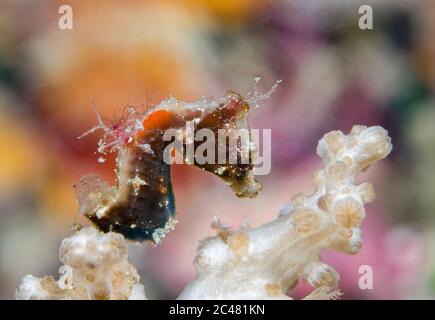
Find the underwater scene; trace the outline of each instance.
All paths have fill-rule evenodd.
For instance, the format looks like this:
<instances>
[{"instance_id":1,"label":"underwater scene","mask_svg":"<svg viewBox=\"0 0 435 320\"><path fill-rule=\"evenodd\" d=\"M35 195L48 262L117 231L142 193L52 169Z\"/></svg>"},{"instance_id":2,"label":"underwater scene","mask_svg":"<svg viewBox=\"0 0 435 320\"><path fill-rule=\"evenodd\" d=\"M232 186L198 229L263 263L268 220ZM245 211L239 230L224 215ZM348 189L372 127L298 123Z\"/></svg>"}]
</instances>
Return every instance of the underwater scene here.
<instances>
[{"instance_id":1,"label":"underwater scene","mask_svg":"<svg viewBox=\"0 0 435 320\"><path fill-rule=\"evenodd\" d=\"M403 0L264 0L60 1L54 0L26 1L0 0L0 300L88 299L92 300L221 299L340 299L344 300L435 299L435 27L435 2Z\"/></svg>"}]
</instances>

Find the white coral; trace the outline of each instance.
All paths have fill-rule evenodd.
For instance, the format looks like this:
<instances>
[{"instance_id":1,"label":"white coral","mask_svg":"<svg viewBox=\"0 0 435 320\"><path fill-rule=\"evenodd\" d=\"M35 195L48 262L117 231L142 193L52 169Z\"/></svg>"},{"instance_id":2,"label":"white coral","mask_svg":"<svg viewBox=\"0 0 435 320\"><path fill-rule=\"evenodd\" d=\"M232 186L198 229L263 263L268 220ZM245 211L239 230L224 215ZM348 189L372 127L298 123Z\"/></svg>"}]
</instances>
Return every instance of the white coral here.
<instances>
[{"instance_id":1,"label":"white coral","mask_svg":"<svg viewBox=\"0 0 435 320\"><path fill-rule=\"evenodd\" d=\"M144 286L138 282L140 278L134 266L129 263L127 253L127 245L123 236L119 234L111 232L104 234L91 227L82 229L70 237L63 240L59 252L60 259L64 264L59 270L61 277L57 282L50 276L39 278L29 275L24 277L21 284L17 290L16 299L93 299L145 299Z\"/></svg>"},{"instance_id":2,"label":"white coral","mask_svg":"<svg viewBox=\"0 0 435 320\"><path fill-rule=\"evenodd\" d=\"M217 236L208 238L202 241L195 259L197 276L182 292L179 299L288 299L287 293L300 279L304 279L316 289L305 299L335 299L341 294L337 288L339 275L332 267L320 261L320 253L324 248L354 255L361 246L361 232L359 227L365 216L364 204L374 200L375 194L370 183L354 184L356 175L373 163L387 156L393 147L386 131L380 127L354 126L350 134L346 136L340 130L327 133L319 142L317 152L324 162L324 169L318 171L313 177L318 189L312 196L298 194L292 198L291 203L283 206L277 219L255 229L250 229L245 223L240 230L231 230L216 218L212 225L217 231ZM30 275L24 277L16 295L17 299L145 299L145 294L136 270L127 260L127 246L123 236L112 232L104 234L88 226L63 241L60 250L60 258L64 265L60 268L61 277L57 282L51 277L38 278Z\"/></svg>"},{"instance_id":3,"label":"white coral","mask_svg":"<svg viewBox=\"0 0 435 320\"><path fill-rule=\"evenodd\" d=\"M354 185L355 176L374 162L387 156L392 148L387 132L381 127L354 126L350 134L346 136L340 131L334 131L325 135L318 144L317 153L323 159L325 167L316 173L314 179L317 186L316 192L312 196L297 195L281 211L277 219L256 229L243 228L235 231L230 230L216 220L213 225L218 231L218 235L204 240L200 246L195 261L198 276L181 292L180 299L288 299L286 293L302 278L316 288L306 299L335 298L340 295L337 286L340 275L330 266L320 262L320 252L326 248L349 254L355 254L361 246L361 233L359 227L365 216L364 203L373 201L375 196L373 188L369 183Z\"/></svg>"}]
</instances>

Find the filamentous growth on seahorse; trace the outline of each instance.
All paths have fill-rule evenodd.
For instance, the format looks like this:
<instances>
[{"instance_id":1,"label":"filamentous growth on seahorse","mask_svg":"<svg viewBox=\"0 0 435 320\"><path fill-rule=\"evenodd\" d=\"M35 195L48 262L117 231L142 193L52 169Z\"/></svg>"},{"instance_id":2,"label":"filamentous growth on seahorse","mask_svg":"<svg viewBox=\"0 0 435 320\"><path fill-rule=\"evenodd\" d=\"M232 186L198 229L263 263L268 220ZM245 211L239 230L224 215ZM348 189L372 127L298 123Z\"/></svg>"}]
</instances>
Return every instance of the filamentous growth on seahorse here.
<instances>
[{"instance_id":1,"label":"filamentous growth on seahorse","mask_svg":"<svg viewBox=\"0 0 435 320\"><path fill-rule=\"evenodd\" d=\"M261 189L261 185L253 176L253 162L256 156L256 146L250 139L248 123L248 112L251 105L257 106L257 101L267 98L275 90L276 84L267 94L260 94L256 91L247 98L230 91L220 98L212 100L205 97L195 102L187 103L171 98L164 100L155 106L143 111L133 107L128 107L120 119L108 126L97 113L98 125L81 136L103 129L104 133L98 143L99 162L104 162L106 153L118 152L116 163L116 183L113 187L94 174L85 175L75 187L80 205L80 212L92 221L101 231L108 232L113 231L123 234L126 238L137 241L150 240L157 245L175 225L175 203L171 180L171 163L167 162L168 146L174 141L167 141L165 134L170 129L178 130L180 137L174 137L182 141L178 146L170 149L169 157L181 156L185 163L194 165L223 179L238 197L256 197ZM204 129L209 129L217 137L223 129L230 141L233 137L237 140L236 148L231 148L224 139L224 152L227 159L232 155L240 160L245 152L249 153L248 162L215 161L203 163L195 158L190 160L183 152L191 145L196 149L202 142L195 139L189 142L189 124L193 124L193 135ZM248 139L239 139L238 133L243 129L248 131ZM222 142L215 143L216 153L222 153Z\"/></svg>"}]
</instances>

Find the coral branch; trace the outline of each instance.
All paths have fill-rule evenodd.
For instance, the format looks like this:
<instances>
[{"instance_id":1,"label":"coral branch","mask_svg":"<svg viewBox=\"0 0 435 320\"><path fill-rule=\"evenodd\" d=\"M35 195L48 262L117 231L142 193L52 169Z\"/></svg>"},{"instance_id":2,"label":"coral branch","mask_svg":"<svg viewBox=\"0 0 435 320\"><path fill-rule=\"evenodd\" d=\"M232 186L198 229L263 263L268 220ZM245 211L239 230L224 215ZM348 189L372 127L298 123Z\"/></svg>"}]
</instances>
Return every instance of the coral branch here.
<instances>
[{"instance_id":1,"label":"coral branch","mask_svg":"<svg viewBox=\"0 0 435 320\"><path fill-rule=\"evenodd\" d=\"M246 224L239 230L231 230L216 219L212 225L217 231L217 236L204 239L201 243L195 261L197 276L182 292L179 299L290 299L286 294L300 279L304 279L316 289L304 299L335 299L341 294L337 287L339 275L332 267L319 261L321 250L329 249L349 254L357 253L361 245L361 232L359 227L365 216L364 204L373 201L375 196L373 188L369 183L354 184L356 175L373 163L387 156L392 148L388 133L381 127L354 126L350 134L346 136L340 131L334 131L325 135L318 144L317 152L324 162L324 167L313 176L318 189L311 197L300 194L293 197L290 203L283 207L277 219L255 229L250 229ZM16 295L17 299L145 299L145 292L135 268L127 261L127 246L123 236L112 232L104 234L88 226L63 241L60 250L60 260L65 264L60 269L61 277L57 282L51 277L38 278L30 275L24 277Z\"/></svg>"},{"instance_id":2,"label":"coral branch","mask_svg":"<svg viewBox=\"0 0 435 320\"><path fill-rule=\"evenodd\" d=\"M127 245L123 236L112 232L105 234L98 231L92 227L82 229L70 237L63 240L59 252L60 259L64 264L59 270L61 277L57 282L50 276L39 278L29 275L25 276L16 293L16 298L25 300L34 299L79 299L92 300L111 299L115 300L124 299L145 299L144 286L138 282L140 278L133 265L129 263L127 256Z\"/></svg>"},{"instance_id":3,"label":"coral branch","mask_svg":"<svg viewBox=\"0 0 435 320\"><path fill-rule=\"evenodd\" d=\"M340 131L334 131L325 135L318 144L317 153L323 159L325 168L315 174L314 179L317 186L316 192L310 196L299 194L293 197L290 204L284 206L277 219L256 229L243 228L235 231L230 230L216 220L213 225L217 230L217 236L203 240L199 248L195 261L197 276L182 292L179 299L288 299L286 293L295 286L299 279L304 279L316 288L307 299L336 298L340 294L336 288L340 276L332 267L320 262L320 252L326 248L349 254L355 254L361 247L361 232L359 227L365 216L364 204L373 201L375 196L373 188L369 183L354 185L355 176L371 164L387 156L392 148L387 132L381 127L354 126L350 134L346 136Z\"/></svg>"}]
</instances>

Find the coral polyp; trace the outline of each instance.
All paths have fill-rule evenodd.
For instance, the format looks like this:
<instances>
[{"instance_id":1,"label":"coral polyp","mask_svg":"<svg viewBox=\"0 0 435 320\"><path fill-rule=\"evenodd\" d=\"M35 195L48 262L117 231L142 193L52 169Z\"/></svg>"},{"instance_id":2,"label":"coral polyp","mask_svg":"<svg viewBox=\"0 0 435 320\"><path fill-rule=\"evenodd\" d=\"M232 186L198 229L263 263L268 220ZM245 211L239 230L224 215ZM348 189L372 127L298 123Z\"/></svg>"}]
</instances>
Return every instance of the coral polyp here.
<instances>
[{"instance_id":1,"label":"coral polyp","mask_svg":"<svg viewBox=\"0 0 435 320\"><path fill-rule=\"evenodd\" d=\"M108 232L113 231L123 234L126 238L138 241L149 240L156 244L175 226L175 203L171 180L171 157L177 154L186 162L218 176L226 182L238 197L256 197L260 191L262 185L255 179L253 173L253 161L255 157L255 146L250 140L248 122L249 100L234 92L230 92L216 100L201 99L197 102L187 103L170 98L147 110L141 111L135 108L127 108L120 119L109 126L104 123L101 117L97 114L99 124L84 135L102 129L104 133L98 143L98 151L101 155L101 163L107 153L118 152L116 164L117 181L115 186L110 186L95 175L84 176L76 187L81 213L90 219L101 231ZM224 155L225 161L219 161L214 157L209 161L203 161L187 156L187 149L199 147L203 142L190 137L190 133L204 132L204 128L216 139L224 130L225 140L214 145L205 152L209 158L212 154ZM172 140L167 138L169 132L176 133L179 142L178 147ZM241 139L238 135L241 130L246 130L246 139ZM227 138L236 142L233 146L227 144Z\"/></svg>"}]
</instances>

